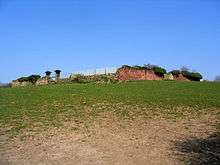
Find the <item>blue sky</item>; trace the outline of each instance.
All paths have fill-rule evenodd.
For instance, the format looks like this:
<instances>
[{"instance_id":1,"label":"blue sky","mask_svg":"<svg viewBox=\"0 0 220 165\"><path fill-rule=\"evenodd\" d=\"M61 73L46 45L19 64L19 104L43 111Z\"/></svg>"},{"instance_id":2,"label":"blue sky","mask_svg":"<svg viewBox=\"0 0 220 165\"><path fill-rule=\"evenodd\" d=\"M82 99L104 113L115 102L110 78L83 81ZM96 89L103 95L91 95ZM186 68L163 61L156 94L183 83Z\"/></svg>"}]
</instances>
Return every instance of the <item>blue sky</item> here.
<instances>
[{"instance_id":1,"label":"blue sky","mask_svg":"<svg viewBox=\"0 0 220 165\"><path fill-rule=\"evenodd\" d=\"M75 71L96 68L119 66L124 64L135 65L141 65L146 63L150 63L160 65L170 70L179 68L185 66L202 73L206 79L212 80L215 76L220 74L220 0L109 0L21 0L0 0L0 81L4 82L8 82L20 76L26 76L32 74L43 74L45 70L51 70L60 69L65 73L70 73Z\"/></svg>"}]
</instances>

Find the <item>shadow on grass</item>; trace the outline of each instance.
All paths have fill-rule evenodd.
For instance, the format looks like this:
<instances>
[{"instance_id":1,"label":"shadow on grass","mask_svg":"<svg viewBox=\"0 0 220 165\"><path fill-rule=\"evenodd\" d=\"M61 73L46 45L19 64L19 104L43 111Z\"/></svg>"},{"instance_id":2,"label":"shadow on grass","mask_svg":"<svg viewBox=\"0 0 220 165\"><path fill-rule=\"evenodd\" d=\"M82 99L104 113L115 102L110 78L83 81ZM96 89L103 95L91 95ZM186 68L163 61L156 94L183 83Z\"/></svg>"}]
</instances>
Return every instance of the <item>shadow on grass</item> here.
<instances>
[{"instance_id":1,"label":"shadow on grass","mask_svg":"<svg viewBox=\"0 0 220 165\"><path fill-rule=\"evenodd\" d=\"M185 164L190 165L219 165L220 163L220 134L214 134L205 139L192 138L184 140L185 141L177 142L175 145L178 152L180 152L180 154Z\"/></svg>"}]
</instances>

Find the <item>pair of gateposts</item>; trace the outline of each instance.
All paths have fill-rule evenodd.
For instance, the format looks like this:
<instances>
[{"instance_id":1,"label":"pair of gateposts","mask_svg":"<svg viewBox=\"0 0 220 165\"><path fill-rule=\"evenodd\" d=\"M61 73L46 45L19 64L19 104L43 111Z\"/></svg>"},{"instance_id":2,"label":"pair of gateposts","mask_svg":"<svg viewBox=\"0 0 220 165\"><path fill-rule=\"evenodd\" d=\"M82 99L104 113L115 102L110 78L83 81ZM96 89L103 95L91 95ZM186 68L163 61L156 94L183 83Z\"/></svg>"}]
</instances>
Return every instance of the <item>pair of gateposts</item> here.
<instances>
[{"instance_id":1,"label":"pair of gateposts","mask_svg":"<svg viewBox=\"0 0 220 165\"><path fill-rule=\"evenodd\" d=\"M57 82L60 81L61 77L61 70L56 70L54 71L56 75L55 78L56 83ZM47 80L50 80L51 76L50 78L52 72L51 71L47 71L45 72Z\"/></svg>"}]
</instances>

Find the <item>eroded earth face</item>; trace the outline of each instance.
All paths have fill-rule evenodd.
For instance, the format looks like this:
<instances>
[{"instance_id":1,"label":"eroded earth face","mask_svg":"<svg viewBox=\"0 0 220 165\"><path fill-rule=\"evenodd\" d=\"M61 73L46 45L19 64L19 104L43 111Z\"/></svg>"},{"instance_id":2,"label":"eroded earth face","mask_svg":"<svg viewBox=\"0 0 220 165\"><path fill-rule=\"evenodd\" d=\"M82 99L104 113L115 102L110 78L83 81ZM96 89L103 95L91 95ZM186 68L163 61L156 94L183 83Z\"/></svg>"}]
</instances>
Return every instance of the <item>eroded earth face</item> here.
<instances>
[{"instance_id":1,"label":"eroded earth face","mask_svg":"<svg viewBox=\"0 0 220 165\"><path fill-rule=\"evenodd\" d=\"M122 121L112 117L104 116L92 124L88 127L76 128L75 123L65 123L65 128L59 129L52 128L33 135L31 132L26 132L12 139L5 134L0 134L0 164L10 164L14 165L25 164L54 165L58 164L91 165L106 164L113 165L131 165L136 164L138 165L153 164L216 164L220 159L220 141L219 137L216 133L216 129L217 119L209 116L204 116L197 119L177 119L174 121L170 119L162 119L160 118L135 120L131 121L125 120Z\"/></svg>"}]
</instances>

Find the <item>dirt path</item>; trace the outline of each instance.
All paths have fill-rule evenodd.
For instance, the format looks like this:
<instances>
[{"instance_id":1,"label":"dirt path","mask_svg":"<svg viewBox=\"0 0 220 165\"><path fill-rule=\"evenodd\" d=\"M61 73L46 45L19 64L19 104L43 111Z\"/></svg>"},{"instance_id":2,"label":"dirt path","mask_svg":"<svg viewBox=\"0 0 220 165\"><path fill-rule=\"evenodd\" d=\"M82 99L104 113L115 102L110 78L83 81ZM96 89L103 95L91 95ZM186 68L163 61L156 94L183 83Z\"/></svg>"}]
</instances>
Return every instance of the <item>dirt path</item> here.
<instances>
[{"instance_id":1,"label":"dirt path","mask_svg":"<svg viewBox=\"0 0 220 165\"><path fill-rule=\"evenodd\" d=\"M200 159L206 159L204 161L209 161L210 157L205 157L206 155L201 158L198 153L193 153L189 150L190 146L194 146L198 151L199 141L190 141L190 139L206 139L214 135L216 131L215 128L216 120L205 117L201 119L181 120L176 121L161 119L148 119L140 121L119 121L116 119L103 118L87 129L82 129L78 131L61 130L55 129L33 136L26 136L22 135L14 139L7 141L7 135L0 135L0 164L8 164L12 165L27 164L52 165L60 164L89 165L109 164L110 165L131 165L136 164L140 165L151 164L189 164L196 164L202 163ZM211 144L217 147L211 158L214 163L218 160L220 152L219 149L219 137ZM69 127L73 124L67 123L66 126ZM195 159L191 159L196 157L200 160Z\"/></svg>"}]
</instances>

